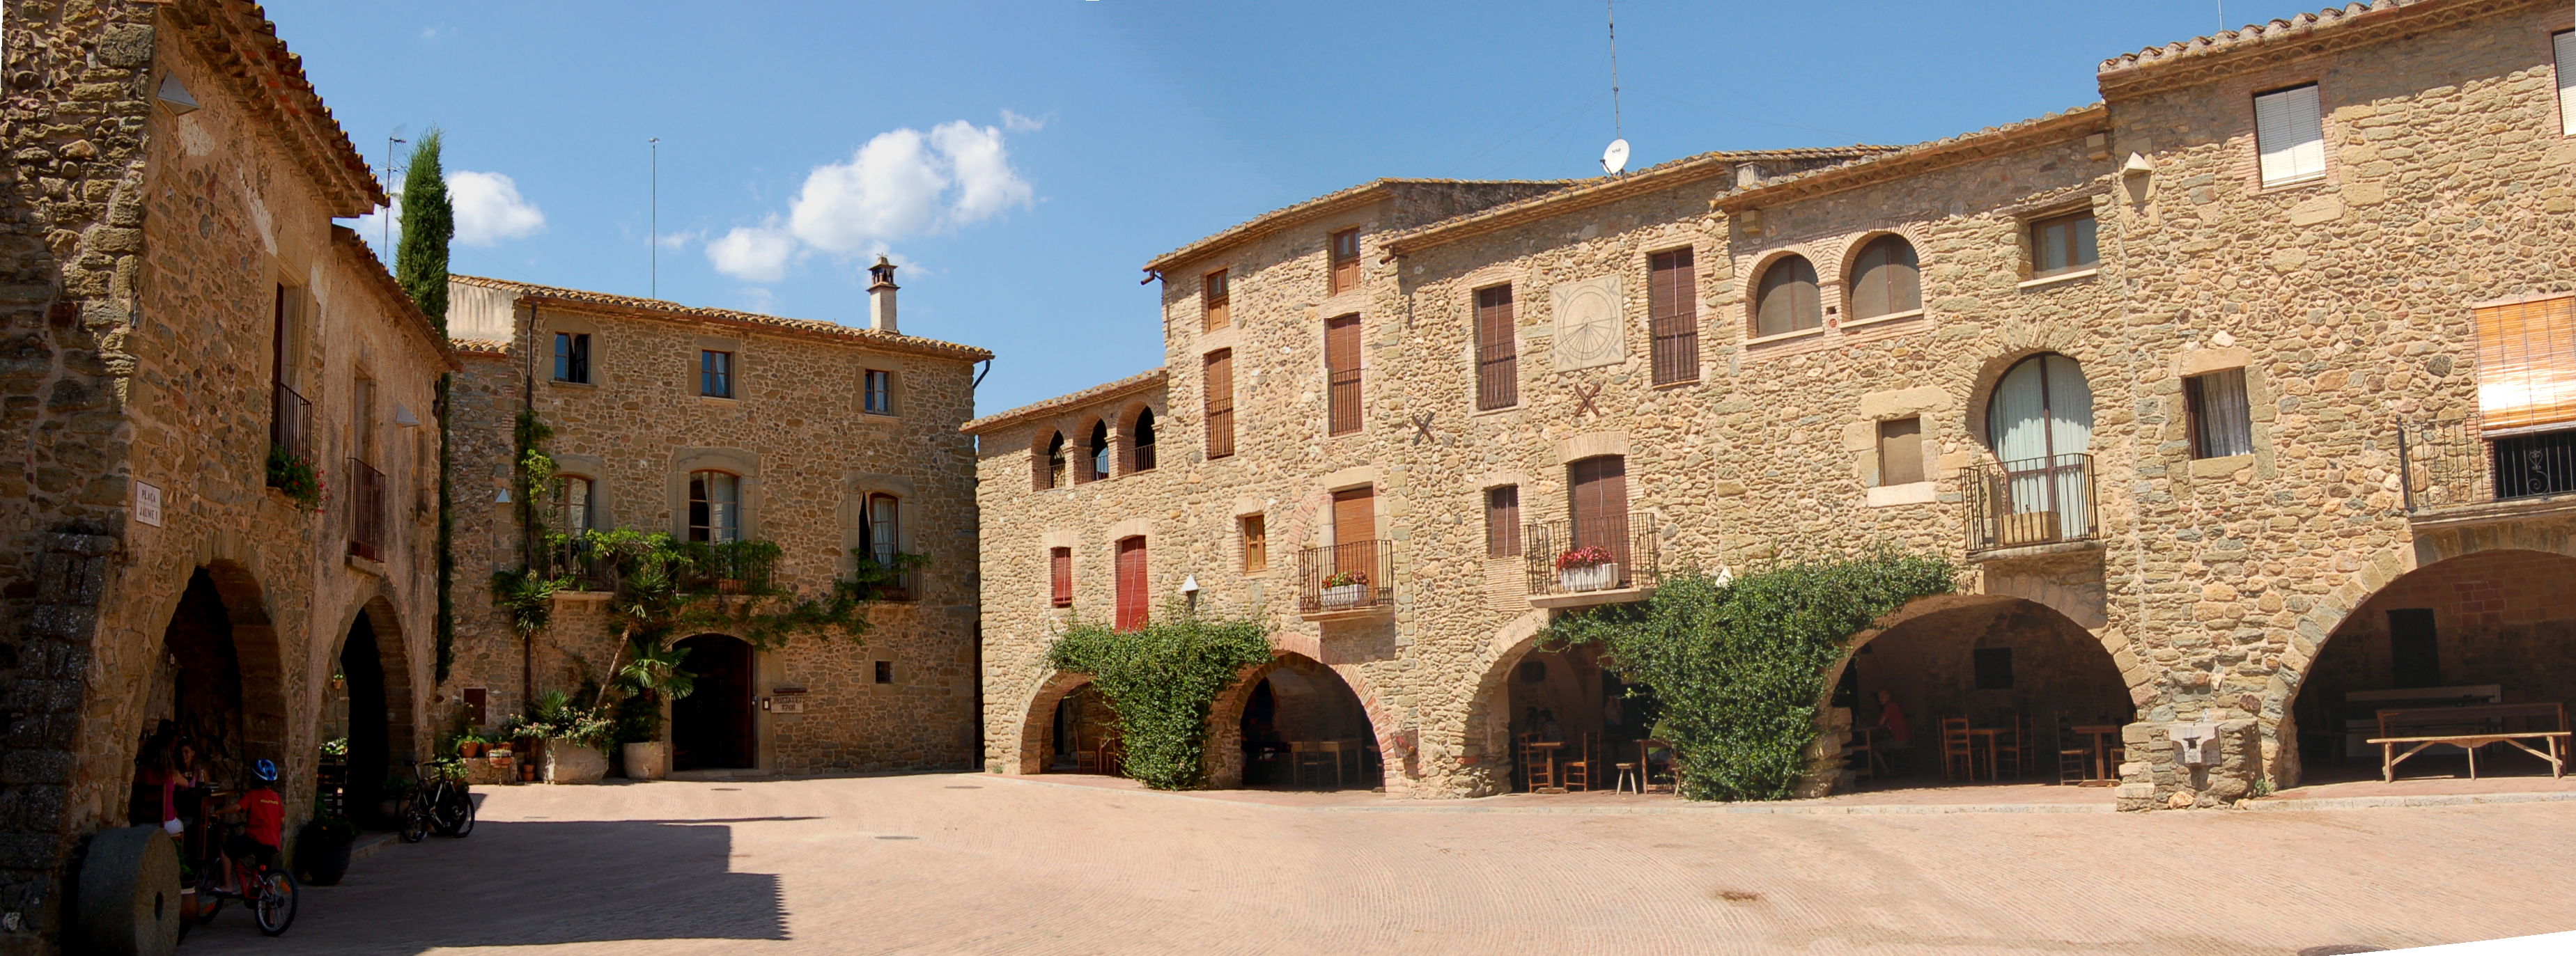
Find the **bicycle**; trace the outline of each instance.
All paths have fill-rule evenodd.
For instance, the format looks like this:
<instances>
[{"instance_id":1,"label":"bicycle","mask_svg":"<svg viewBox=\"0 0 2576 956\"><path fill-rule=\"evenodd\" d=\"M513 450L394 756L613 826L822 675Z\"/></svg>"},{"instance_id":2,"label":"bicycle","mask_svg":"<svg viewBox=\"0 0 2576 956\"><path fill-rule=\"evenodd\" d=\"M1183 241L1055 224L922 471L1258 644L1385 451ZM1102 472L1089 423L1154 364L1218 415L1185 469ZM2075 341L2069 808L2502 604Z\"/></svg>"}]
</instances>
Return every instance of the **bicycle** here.
<instances>
[{"instance_id":1,"label":"bicycle","mask_svg":"<svg viewBox=\"0 0 2576 956\"><path fill-rule=\"evenodd\" d=\"M293 877L277 859L275 851L245 837L239 825L223 821L208 835L217 849L197 875L195 890L200 907L193 923L200 925L210 923L222 908L224 900L241 900L250 907L260 932L273 938L284 934L296 916L299 888ZM230 877L234 889L223 888L226 876ZM181 926L183 935L190 924L183 920Z\"/></svg>"},{"instance_id":2,"label":"bicycle","mask_svg":"<svg viewBox=\"0 0 2576 956\"><path fill-rule=\"evenodd\" d=\"M418 843L433 832L441 836L461 838L469 835L475 825L475 808L466 785L458 780L455 770L442 761L428 761L414 764L417 785L404 808L399 836L406 843Z\"/></svg>"}]
</instances>

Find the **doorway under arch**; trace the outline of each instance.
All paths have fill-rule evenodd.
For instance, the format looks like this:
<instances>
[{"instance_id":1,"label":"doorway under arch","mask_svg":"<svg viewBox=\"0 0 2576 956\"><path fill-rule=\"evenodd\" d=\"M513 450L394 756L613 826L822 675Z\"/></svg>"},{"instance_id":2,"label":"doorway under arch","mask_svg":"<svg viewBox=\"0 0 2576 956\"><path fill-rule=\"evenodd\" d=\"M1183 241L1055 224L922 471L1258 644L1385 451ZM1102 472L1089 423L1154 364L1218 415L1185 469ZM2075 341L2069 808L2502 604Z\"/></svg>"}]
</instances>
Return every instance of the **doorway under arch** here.
<instances>
[{"instance_id":1,"label":"doorway under arch","mask_svg":"<svg viewBox=\"0 0 2576 956\"><path fill-rule=\"evenodd\" d=\"M280 657L256 580L235 565L194 568L165 626L160 654L153 660L136 754L135 799L129 813L137 824L159 824L161 808L157 785L146 800L143 785L182 739L193 745L204 778L227 787L243 780L251 760L272 759L284 764L285 706L279 672Z\"/></svg>"},{"instance_id":2,"label":"doorway under arch","mask_svg":"<svg viewBox=\"0 0 2576 956\"><path fill-rule=\"evenodd\" d=\"M1330 667L1300 654L1284 653L1245 679L1240 697L1240 710L1233 720L1243 761L1242 786L1323 789L1376 789L1382 784L1384 771L1378 739L1365 705L1345 680Z\"/></svg>"},{"instance_id":3,"label":"doorway under arch","mask_svg":"<svg viewBox=\"0 0 2576 956\"><path fill-rule=\"evenodd\" d=\"M748 769L757 766L755 664L753 648L746 642L726 634L707 633L683 639L674 645L686 652L682 666L695 676L693 692L672 702L671 730L673 770Z\"/></svg>"},{"instance_id":4,"label":"doorway under arch","mask_svg":"<svg viewBox=\"0 0 2576 956\"><path fill-rule=\"evenodd\" d=\"M1864 769L1872 754L1854 752L1849 771L1868 774L1870 788L1921 787L2009 781L2113 783L2119 756L2117 729L2135 719L2134 703L2114 657L2095 635L2048 606L2017 597L1947 598L1865 638L1851 650L1834 679L1828 706L1848 709L1852 716L1851 746L1859 746L1864 731L1882 761ZM1945 724L1963 720L1972 733L1962 741L1945 740ZM1965 743L1964 767L1946 751ZM1892 699L1902 719L1890 720L1885 701ZM1910 738L1899 746L1897 726L1901 724Z\"/></svg>"},{"instance_id":5,"label":"doorway under arch","mask_svg":"<svg viewBox=\"0 0 2576 956\"><path fill-rule=\"evenodd\" d=\"M385 782L398 770L393 764L386 672L371 614L361 610L345 636L338 662L343 681L339 693L345 697L345 724L341 729L346 739L344 800L346 809L363 815L374 826L390 829L398 821L378 818L377 807Z\"/></svg>"}]
</instances>

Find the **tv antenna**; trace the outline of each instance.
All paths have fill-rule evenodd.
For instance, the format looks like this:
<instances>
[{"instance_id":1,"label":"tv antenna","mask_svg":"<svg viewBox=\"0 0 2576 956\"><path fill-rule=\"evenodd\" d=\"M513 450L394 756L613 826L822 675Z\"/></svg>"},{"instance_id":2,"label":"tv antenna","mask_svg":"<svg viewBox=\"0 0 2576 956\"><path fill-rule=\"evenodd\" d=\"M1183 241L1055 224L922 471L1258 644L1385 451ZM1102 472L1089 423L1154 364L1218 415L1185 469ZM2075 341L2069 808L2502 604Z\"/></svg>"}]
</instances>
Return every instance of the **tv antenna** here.
<instances>
[{"instance_id":1,"label":"tv antenna","mask_svg":"<svg viewBox=\"0 0 2576 956\"><path fill-rule=\"evenodd\" d=\"M407 123L395 127L387 137L387 159L384 165L386 186L391 187L399 170L394 164L395 146L409 142L403 137L407 130ZM395 206L399 201L399 188L388 188L388 207L380 222L381 230L380 246L383 254L389 256L393 254L390 242L390 225L396 215Z\"/></svg>"},{"instance_id":2,"label":"tv antenna","mask_svg":"<svg viewBox=\"0 0 2576 956\"><path fill-rule=\"evenodd\" d=\"M1615 176L1623 172L1630 153L1630 146L1625 139L1619 100L1620 89L1616 61L1615 16L1615 0L1605 0L1605 14L1608 31L1614 115L1614 138L1601 157L1601 164L1608 174Z\"/></svg>"},{"instance_id":3,"label":"tv antenna","mask_svg":"<svg viewBox=\"0 0 2576 956\"><path fill-rule=\"evenodd\" d=\"M658 299L658 136L648 139L651 152L650 193L648 223L648 297Z\"/></svg>"}]
</instances>

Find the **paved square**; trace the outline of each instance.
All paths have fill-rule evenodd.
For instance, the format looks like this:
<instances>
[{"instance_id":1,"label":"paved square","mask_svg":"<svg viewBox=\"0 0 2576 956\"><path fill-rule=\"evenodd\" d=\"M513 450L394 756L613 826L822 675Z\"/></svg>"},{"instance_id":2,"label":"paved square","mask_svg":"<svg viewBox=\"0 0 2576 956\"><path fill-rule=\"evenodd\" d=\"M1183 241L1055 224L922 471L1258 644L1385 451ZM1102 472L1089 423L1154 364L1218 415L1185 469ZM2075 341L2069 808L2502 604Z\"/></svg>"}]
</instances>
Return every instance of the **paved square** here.
<instances>
[{"instance_id":1,"label":"paved square","mask_svg":"<svg viewBox=\"0 0 2576 956\"><path fill-rule=\"evenodd\" d=\"M1987 953L2288 954L2323 944L2417 945L2575 929L2576 802L2309 811L2154 813L1752 814L1658 800L1610 804L1499 799L1430 805L1372 799L1281 805L977 775L487 788L481 828L469 838L393 846L358 862L345 886L312 889L286 938L261 939L237 908L190 936L191 954L440 953L511 947L510 953L1511 953ZM2108 874L2144 872L2153 878L2121 883Z\"/></svg>"}]
</instances>

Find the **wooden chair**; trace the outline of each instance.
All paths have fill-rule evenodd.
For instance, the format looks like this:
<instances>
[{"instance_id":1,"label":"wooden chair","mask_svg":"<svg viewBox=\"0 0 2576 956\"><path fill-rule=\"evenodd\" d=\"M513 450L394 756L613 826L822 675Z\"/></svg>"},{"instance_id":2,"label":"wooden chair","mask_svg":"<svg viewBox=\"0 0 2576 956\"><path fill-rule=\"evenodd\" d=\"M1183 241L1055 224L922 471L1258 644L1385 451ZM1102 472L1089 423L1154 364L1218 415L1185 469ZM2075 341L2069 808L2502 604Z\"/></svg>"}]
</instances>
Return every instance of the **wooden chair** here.
<instances>
[{"instance_id":1,"label":"wooden chair","mask_svg":"<svg viewBox=\"0 0 2576 956\"><path fill-rule=\"evenodd\" d=\"M1569 791L1585 791L1589 789L1592 776L1591 771L1596 765L1595 755L1598 749L1599 736L1596 732L1579 735L1575 743L1577 750L1572 760L1560 761L1560 786Z\"/></svg>"},{"instance_id":2,"label":"wooden chair","mask_svg":"<svg viewBox=\"0 0 2576 956\"><path fill-rule=\"evenodd\" d=\"M2027 776L2034 771L2037 753L2029 714L2016 711L2011 718L2011 734L2009 740L1998 740L1999 760L2010 765L2012 776L2017 778Z\"/></svg>"},{"instance_id":3,"label":"wooden chair","mask_svg":"<svg viewBox=\"0 0 2576 956\"><path fill-rule=\"evenodd\" d=\"M1291 787L1302 787L1306 785L1306 772L1309 767L1315 768L1315 785L1320 787L1324 782L1328 766L1333 775L1339 776L1339 753L1326 750L1318 741L1294 741L1290 744L1291 752Z\"/></svg>"},{"instance_id":4,"label":"wooden chair","mask_svg":"<svg viewBox=\"0 0 2576 956\"><path fill-rule=\"evenodd\" d=\"M1557 787L1557 781L1550 769L1549 762L1541 756L1537 748L1530 746L1537 742L1538 734L1532 733L1522 735L1517 759L1522 770L1525 791L1534 792L1544 788Z\"/></svg>"},{"instance_id":5,"label":"wooden chair","mask_svg":"<svg viewBox=\"0 0 2576 956\"><path fill-rule=\"evenodd\" d=\"M1639 754L1638 761L1642 785L1641 793L1674 792L1677 788L1675 763L1670 754L1670 744L1649 739L1638 741ZM1659 746L1667 752L1660 778L1653 757Z\"/></svg>"},{"instance_id":6,"label":"wooden chair","mask_svg":"<svg viewBox=\"0 0 2576 956\"><path fill-rule=\"evenodd\" d=\"M2089 746L2074 746L2073 741L2076 736L2071 729L2071 721L2062 711L2056 714L2056 743L2058 778L2059 785L2080 785L2091 777L2093 752Z\"/></svg>"},{"instance_id":7,"label":"wooden chair","mask_svg":"<svg viewBox=\"0 0 2576 956\"><path fill-rule=\"evenodd\" d=\"M1100 773L1100 766L1099 751L1090 749L1076 749L1073 754L1076 773Z\"/></svg>"},{"instance_id":8,"label":"wooden chair","mask_svg":"<svg viewBox=\"0 0 2576 956\"><path fill-rule=\"evenodd\" d=\"M1975 754L1970 733L1970 720L1964 716L1945 716L1940 720L1945 779L1956 779L1963 775L1972 781L1975 777Z\"/></svg>"}]
</instances>

